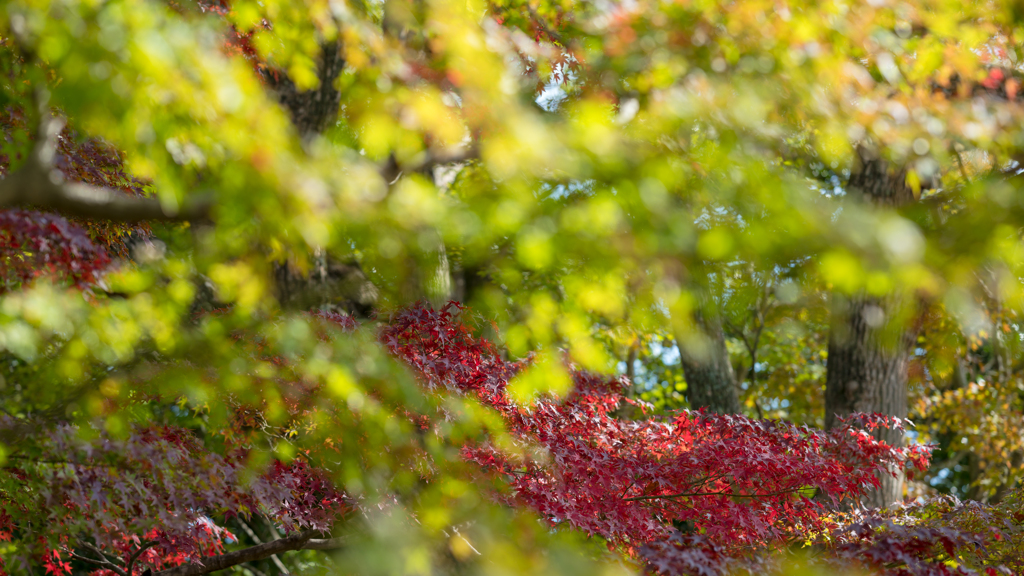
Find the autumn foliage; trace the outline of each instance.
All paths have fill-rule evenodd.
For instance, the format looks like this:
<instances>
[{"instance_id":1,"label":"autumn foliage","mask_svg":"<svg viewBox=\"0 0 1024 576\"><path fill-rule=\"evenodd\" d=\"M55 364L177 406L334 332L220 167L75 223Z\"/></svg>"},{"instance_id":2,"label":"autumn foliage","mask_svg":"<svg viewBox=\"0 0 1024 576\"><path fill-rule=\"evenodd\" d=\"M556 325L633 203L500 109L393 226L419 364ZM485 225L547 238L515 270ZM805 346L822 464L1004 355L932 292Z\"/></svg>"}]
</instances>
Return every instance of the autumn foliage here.
<instances>
[{"instance_id":1,"label":"autumn foliage","mask_svg":"<svg viewBox=\"0 0 1024 576\"><path fill-rule=\"evenodd\" d=\"M25 209L0 210L0 293L42 277L59 282L67 282L79 288L87 288L96 282L111 263L111 258L129 258L127 238L133 233L149 233L149 224L125 225L101 221L68 219L60 215ZM96 139L83 138L73 130L66 128L57 136L54 164L61 178L71 182L108 187L132 196L146 196L144 183L128 173L121 156L110 146ZM9 140L31 139L21 113L0 109L0 135ZM0 177L9 174L12 166L23 162L25 158L11 158L0 152Z\"/></svg>"},{"instance_id":2,"label":"autumn foliage","mask_svg":"<svg viewBox=\"0 0 1024 576\"><path fill-rule=\"evenodd\" d=\"M106 251L96 245L83 229L58 215L26 210L0 210L0 276L6 284L17 286L32 281L41 276L68 280L78 286L86 286L96 281L98 275L109 265L110 261ZM0 291L6 288L0 284Z\"/></svg>"},{"instance_id":3,"label":"autumn foliage","mask_svg":"<svg viewBox=\"0 0 1024 576\"><path fill-rule=\"evenodd\" d=\"M968 551L985 566L1020 566L1020 532L1012 530L1012 520L1022 513L1015 499L999 510L964 506L948 501L843 520L831 513L879 483L876 474L895 468L925 469L928 451L920 447L895 448L874 440L867 431L879 425L899 426L903 423L879 416L859 415L829 433L788 423L683 410L670 418L617 419L624 381L569 368L573 386L565 398L543 395L525 403L510 398L510 385L531 368L532 360L510 361L491 343L475 336L465 321L469 314L453 303L438 311L421 306L396 313L380 326L377 337L389 352L410 367L429 394L466 396L497 412L509 435L506 439L484 436L463 445L462 457L499 482L491 497L510 506L530 509L551 526L577 529L642 562L656 574L715 574L738 570L756 572L778 569L782 560L773 554L810 545L832 566L859 565L890 574L974 574L968 563L952 569L941 561ZM159 570L221 552L237 538L217 524L217 519L259 514L290 532L313 529L327 534L337 521L361 506L334 486L330 468L317 468L302 454L288 465L277 461L253 477L247 466L245 444L231 441L225 454L212 453L190 430L182 428L140 428L122 441L105 435L89 440L67 425L52 431L29 462L3 468L2 538L25 537L45 517L43 563L51 574L70 574L70 561L89 557L69 543L86 535L96 548L137 566ZM331 338L350 338L357 325L347 316L322 312L309 321L339 328ZM440 434L439 424L456 416L442 409L430 416L411 416L421 428ZM15 574L28 558L7 560L7 572ZM29 495L45 487L43 500Z\"/></svg>"},{"instance_id":4,"label":"autumn foliage","mask_svg":"<svg viewBox=\"0 0 1024 576\"><path fill-rule=\"evenodd\" d=\"M276 573L442 574L511 573L606 576L625 569L659 575L863 571L894 576L1024 573L1024 381L1022 144L1024 12L1020 1L924 2L471 0L458 2L406 0L4 0L0 17L0 572L130 576L224 570ZM890 482L927 469L921 483Z\"/></svg>"},{"instance_id":5,"label":"autumn foliage","mask_svg":"<svg viewBox=\"0 0 1024 576\"><path fill-rule=\"evenodd\" d=\"M546 397L524 407L510 400L505 390L510 380L528 365L502 360L487 343L474 339L465 325L452 320L453 305L438 312L420 308L398 315L381 335L390 350L416 369L428 386L473 395L499 412L511 433L524 443L542 448L542 458L513 457L490 445L466 447L466 456L487 469L506 475L517 500L556 523L564 522L628 549L672 534L674 524L690 522L712 542L751 550L797 537L803 532L821 529L822 501L835 503L861 494L877 482L875 473L912 462L923 470L928 457L920 447L897 449L874 441L862 428L901 424L882 417L862 416L829 434L779 421L760 421L738 416L685 411L670 419L620 420L612 415L622 400L622 381L573 370L573 392L563 401ZM818 492L829 496L819 501L810 498Z\"/></svg>"}]
</instances>

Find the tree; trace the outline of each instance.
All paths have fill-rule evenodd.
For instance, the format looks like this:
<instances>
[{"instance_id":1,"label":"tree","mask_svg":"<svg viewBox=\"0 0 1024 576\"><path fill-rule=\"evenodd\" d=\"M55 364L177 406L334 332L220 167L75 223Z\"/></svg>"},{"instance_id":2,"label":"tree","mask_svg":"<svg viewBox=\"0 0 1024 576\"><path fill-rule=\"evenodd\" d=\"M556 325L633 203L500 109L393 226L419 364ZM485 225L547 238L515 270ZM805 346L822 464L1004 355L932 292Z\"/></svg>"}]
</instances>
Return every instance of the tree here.
<instances>
[{"instance_id":1,"label":"tree","mask_svg":"<svg viewBox=\"0 0 1024 576\"><path fill-rule=\"evenodd\" d=\"M882 379L848 384L880 366L897 393L911 357L902 351L924 315L943 317L921 328L972 339L978 301L1012 334L1021 297L1017 184L1018 15L1014 4L825 6L747 1L725 5L537 2L92 2L15 0L0 12L4 173L0 186L4 289L1 315L5 564L13 571L36 563L52 573L92 566L111 571L281 570L287 550L310 570L331 570L321 549L343 545L342 563L358 572L471 571L494 561L524 571L582 571L609 557L571 540L584 531L660 573L718 570L770 561L762 553L817 539L830 556L870 558L889 542L909 570L939 569L973 543L1016 537L989 525L928 528L960 531L939 549L921 545L910 520L831 533L822 508L858 495L920 451L881 444L855 428L902 421L861 415L827 433L735 416L693 413L622 423L607 416L618 401L606 342L606 333L671 334L682 344L691 400L727 413L757 404L758 344L748 341L749 369L735 370L724 335L751 335L734 316L746 281L726 271L745 267L782 276L803 295L835 294L827 386L852 395L830 412L887 408L854 396L881 388ZM502 340L493 348L415 301L441 301L461 295ZM1006 360L1012 348L992 335L1000 387L989 403L1010 414L1020 401ZM1016 476L980 472L1010 501ZM564 393L579 387L562 405L533 393ZM875 201L836 201L859 190ZM956 420L937 412L935 430Z\"/></svg>"},{"instance_id":2,"label":"tree","mask_svg":"<svg viewBox=\"0 0 1024 576\"><path fill-rule=\"evenodd\" d=\"M470 396L495 409L510 437L512 450L500 448L500 435L463 445L462 456L505 479L512 491L498 489L493 498L530 507L554 525L565 523L627 551L673 536L676 524L689 523L705 536L692 547L729 551L725 558L741 559L750 553L775 549L800 533L828 528L821 504L809 496L820 489L836 499L861 494L877 483L875 474L887 466L900 468L912 461L922 469L925 452L900 450L872 441L866 432L845 425L829 435L779 421L755 421L695 413L681 413L673 423L650 421L624 423L610 416L622 399L617 393L621 383L574 371L572 394L563 401L548 396L526 403L513 399L531 394L537 368L502 360L488 342L476 339L453 316L454 304L438 312L421 308L397 314L378 336L387 349L412 367L427 388ZM288 465L277 462L259 478L244 481L242 460L254 435L243 428L251 415L241 412L230 430L219 431L229 449L224 457L208 453L190 430L178 428L137 429L123 442L104 434L96 440L82 440L73 426L60 427L35 447L36 454L14 454L5 489L5 531L25 537L34 522L46 524L44 541L53 546L43 557L47 572L69 573L72 560L126 575L143 566L163 574L202 574L288 551L340 549L355 545L350 537L317 538L362 506L353 498L337 490L321 469L311 468L309 461L331 466L313 450ZM288 536L225 553L225 542L236 538L211 520L209 516L238 515L242 526L257 514L293 530ZM440 435L438 427L451 422L453 413L438 404L436 413L404 414L413 425ZM885 418L861 416L856 423L867 427L900 425ZM322 318L352 331L350 317L326 314ZM548 450L550 464L528 454L535 445ZM645 560L657 565L660 556L648 551ZM428 471L420 480L438 480Z\"/></svg>"},{"instance_id":3,"label":"tree","mask_svg":"<svg viewBox=\"0 0 1024 576\"><path fill-rule=\"evenodd\" d=\"M687 400L694 409L706 408L717 413L740 413L741 409L738 396L736 378L725 341L725 335L721 317L714 302L706 298L701 311L697 313L697 324L700 328L698 334L701 339L697 345L684 346L681 350L681 364L687 383Z\"/></svg>"},{"instance_id":4,"label":"tree","mask_svg":"<svg viewBox=\"0 0 1024 576\"><path fill-rule=\"evenodd\" d=\"M825 395L825 424L827 429L838 425L840 416L857 412L881 413L903 418L907 415L908 356L915 336L905 322L892 321L900 313L901 304L899 296L874 297L866 295L856 295L846 298L839 294L835 298L828 350L828 366ZM856 150L857 159L848 184L851 194L859 196L859 200L881 208L897 209L914 201L914 193L907 181L907 171L895 169L876 152L863 147ZM885 506L901 500L903 495L902 477L883 475L880 489L869 497L868 504L872 507ZM883 431L878 438L894 446L902 445L903 439L899 431Z\"/></svg>"}]
</instances>

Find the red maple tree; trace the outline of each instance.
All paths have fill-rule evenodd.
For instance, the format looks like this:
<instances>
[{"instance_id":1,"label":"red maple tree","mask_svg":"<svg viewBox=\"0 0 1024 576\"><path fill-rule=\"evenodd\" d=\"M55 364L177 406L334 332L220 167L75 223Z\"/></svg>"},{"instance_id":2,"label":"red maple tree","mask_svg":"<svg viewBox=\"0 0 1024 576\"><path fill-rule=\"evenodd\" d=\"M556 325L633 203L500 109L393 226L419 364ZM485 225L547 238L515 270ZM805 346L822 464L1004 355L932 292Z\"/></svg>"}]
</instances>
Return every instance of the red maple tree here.
<instances>
[{"instance_id":1,"label":"red maple tree","mask_svg":"<svg viewBox=\"0 0 1024 576\"><path fill-rule=\"evenodd\" d=\"M789 423L683 411L670 418L624 420L614 417L624 382L570 368L575 388L566 398L543 397L524 405L509 398L508 385L531 361L506 361L492 343L474 336L458 303L438 311L421 306L396 313L379 330L379 342L416 372L423 387L432 393L468 396L497 412L514 441L512 450L483 437L465 444L462 455L508 487L491 495L508 505L532 509L553 526L568 526L604 540L610 548L641 559L652 573L670 575L769 570L777 561L770 554L813 540L826 562L855 563L890 574L973 574L968 565L952 566L944 561L968 550L977 556L983 549L997 564L986 573L1004 573L1020 566L1021 554L1005 547L1021 538L999 522L1021 512L976 509L972 516L959 505L946 505L941 514L904 510L902 517L869 515L842 526L829 513L833 506L862 494L877 484L876 471L927 464L926 448L895 448L874 440L867 431L878 425L898 426L902 423L879 416L858 415L839 429L827 433ZM217 525L214 519L259 514L289 530L278 549L327 548L325 536L338 521L360 506L332 484L330 470L311 466L306 458L274 463L256 479L243 481L247 453L231 448L223 456L212 452L188 428L139 428L126 439L82 440L71 426L53 430L35 459L74 473L55 476L36 465L31 473L14 465L3 469L8 481L48 486L45 567L52 574L70 574L72 560L93 564L101 575L197 566L199 560L209 566L235 558L223 550L237 538ZM11 501L0 503L0 535L25 534L28 510ZM329 337L346 338L356 324L347 316L322 313L310 318L324 329L342 328ZM427 431L454 417L442 409L432 415L406 415ZM87 548L80 544L83 533L91 541Z\"/></svg>"}]
</instances>

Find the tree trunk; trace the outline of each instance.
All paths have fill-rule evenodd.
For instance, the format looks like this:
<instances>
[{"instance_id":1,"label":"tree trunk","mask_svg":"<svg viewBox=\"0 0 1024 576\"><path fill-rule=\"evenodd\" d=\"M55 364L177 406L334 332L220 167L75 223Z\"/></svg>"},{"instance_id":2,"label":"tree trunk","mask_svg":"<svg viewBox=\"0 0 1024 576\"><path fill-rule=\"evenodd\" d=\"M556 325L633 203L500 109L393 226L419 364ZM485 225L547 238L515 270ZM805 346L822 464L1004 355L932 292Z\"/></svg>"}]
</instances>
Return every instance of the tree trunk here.
<instances>
[{"instance_id":1,"label":"tree trunk","mask_svg":"<svg viewBox=\"0 0 1024 576\"><path fill-rule=\"evenodd\" d=\"M356 317L369 317L376 306L379 294L377 288L367 277L356 261L344 262L324 256L309 272L304 272L289 262L274 263L275 295L283 308L295 310L308 310L317 309L335 311L343 311Z\"/></svg>"},{"instance_id":2,"label":"tree trunk","mask_svg":"<svg viewBox=\"0 0 1024 576\"><path fill-rule=\"evenodd\" d=\"M321 53L317 68L319 84L315 89L303 91L299 89L283 70L274 70L267 73L268 83L276 93L281 104L288 112L302 140L307 141L324 131L336 119L340 106L341 94L335 83L345 66L345 62L339 41L321 43Z\"/></svg>"},{"instance_id":3,"label":"tree trunk","mask_svg":"<svg viewBox=\"0 0 1024 576\"><path fill-rule=\"evenodd\" d=\"M835 296L832 325L828 348L825 401L826 409L825 428L830 429L839 425L839 418L855 412L878 413L905 418L907 414L907 373L909 354L909 332L894 334L885 327L887 312L895 307L895 303L863 296L845 298ZM866 506L875 507L885 506L901 500L903 492L903 477L881 474L879 489L868 494L863 501ZM878 429L872 433L876 438L896 447L903 444L903 436L898 430Z\"/></svg>"},{"instance_id":4,"label":"tree trunk","mask_svg":"<svg viewBox=\"0 0 1024 576\"><path fill-rule=\"evenodd\" d=\"M639 358L640 346L640 341L638 336L629 348L625 362L625 376L627 384L622 393L624 398L629 400L633 400L637 392L635 379L636 373L636 363ZM629 402L623 401L619 405L614 414L616 418L629 421L634 419L637 413L635 405Z\"/></svg>"},{"instance_id":5,"label":"tree trunk","mask_svg":"<svg viewBox=\"0 0 1024 576\"><path fill-rule=\"evenodd\" d=\"M678 338L682 366L687 386L686 397L692 409L706 408L710 411L722 414L735 414L741 412L735 377L726 346L721 320L710 302L705 311L698 313L696 320L704 336L699 346L685 344L686 339Z\"/></svg>"},{"instance_id":6,"label":"tree trunk","mask_svg":"<svg viewBox=\"0 0 1024 576\"><path fill-rule=\"evenodd\" d=\"M828 348L825 406L825 423L828 430L840 424L838 418L854 412L877 413L904 418L907 414L907 390L909 349L913 341L913 333L892 318L901 303L895 298L877 298L860 294L848 296L834 295L831 329ZM861 146L857 151L859 161L850 178L848 190L853 200L860 199L878 207L897 208L914 201L914 195L906 183L906 169L894 170L872 150ZM881 487L865 496L863 504L873 507L887 506L903 499L903 475L880 474ZM903 435L898 431L879 429L874 432L875 437L895 446L903 445Z\"/></svg>"}]
</instances>

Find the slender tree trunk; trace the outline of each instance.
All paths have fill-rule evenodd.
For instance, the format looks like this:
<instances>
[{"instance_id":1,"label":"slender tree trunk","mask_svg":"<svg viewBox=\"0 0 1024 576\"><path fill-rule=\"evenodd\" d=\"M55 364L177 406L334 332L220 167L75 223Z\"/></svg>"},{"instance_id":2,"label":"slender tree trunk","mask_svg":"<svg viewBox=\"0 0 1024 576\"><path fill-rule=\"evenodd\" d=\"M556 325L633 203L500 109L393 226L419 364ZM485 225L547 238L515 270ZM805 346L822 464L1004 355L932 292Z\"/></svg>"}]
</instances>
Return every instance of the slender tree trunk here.
<instances>
[{"instance_id":1,"label":"slender tree trunk","mask_svg":"<svg viewBox=\"0 0 1024 576\"><path fill-rule=\"evenodd\" d=\"M425 276L423 280L424 288L428 300L435 309L441 309L453 296L453 283L451 267L444 242L440 232L435 232L436 238L436 245L430 254L430 259L437 258L432 262L427 262L424 271Z\"/></svg>"},{"instance_id":2,"label":"slender tree trunk","mask_svg":"<svg viewBox=\"0 0 1024 576\"><path fill-rule=\"evenodd\" d=\"M686 339L678 338L681 362L687 386L686 397L692 409L705 408L713 412L724 414L741 412L735 377L726 346L724 333L720 317L711 302L707 302L704 310L697 315L697 323L701 329L703 338L700 346L685 345Z\"/></svg>"},{"instance_id":3,"label":"slender tree trunk","mask_svg":"<svg viewBox=\"0 0 1024 576\"><path fill-rule=\"evenodd\" d=\"M896 297L876 298L861 294L846 296L836 294L833 299L833 314L828 349L825 401L825 428L835 428L839 423L838 418L854 412L877 413L904 418L907 414L907 388L909 351L914 334L892 318L902 304ZM862 147L857 150L859 161L852 174L848 186L850 195L881 208L897 208L913 201L914 197L906 182L906 170L895 170L870 149ZM887 506L902 499L904 479L901 475L879 474L881 487L864 497L863 504L874 507ZM895 446L903 445L903 436L897 431L879 429L874 432L875 437Z\"/></svg>"},{"instance_id":4,"label":"slender tree trunk","mask_svg":"<svg viewBox=\"0 0 1024 576\"><path fill-rule=\"evenodd\" d=\"M636 373L636 363L639 358L640 346L639 337L630 345L625 362L625 376L628 384L623 393L624 398L631 400L634 398L637 392L635 379ZM617 418L624 420L634 420L637 411L633 403L625 402L621 402L614 414Z\"/></svg>"}]
</instances>

